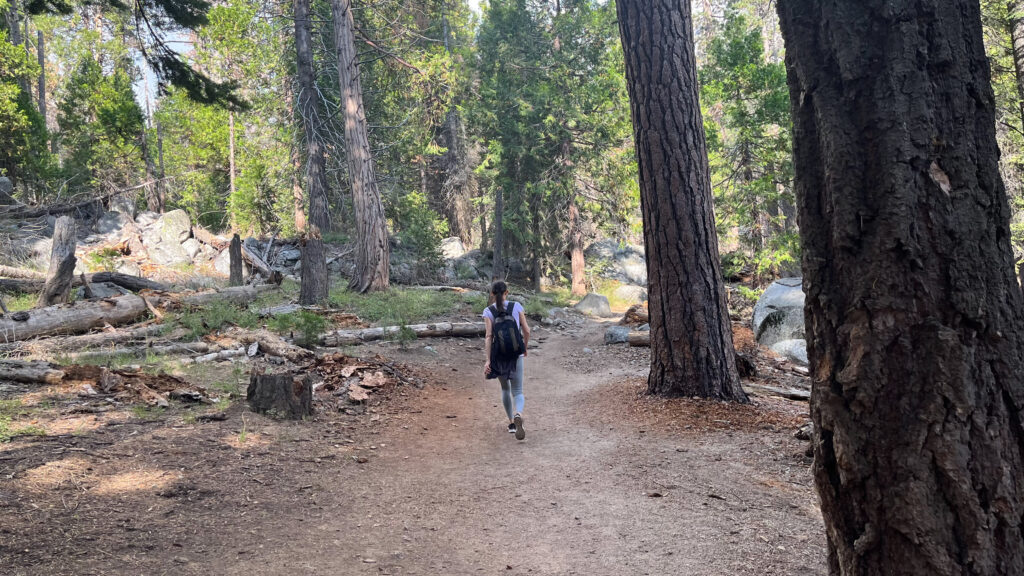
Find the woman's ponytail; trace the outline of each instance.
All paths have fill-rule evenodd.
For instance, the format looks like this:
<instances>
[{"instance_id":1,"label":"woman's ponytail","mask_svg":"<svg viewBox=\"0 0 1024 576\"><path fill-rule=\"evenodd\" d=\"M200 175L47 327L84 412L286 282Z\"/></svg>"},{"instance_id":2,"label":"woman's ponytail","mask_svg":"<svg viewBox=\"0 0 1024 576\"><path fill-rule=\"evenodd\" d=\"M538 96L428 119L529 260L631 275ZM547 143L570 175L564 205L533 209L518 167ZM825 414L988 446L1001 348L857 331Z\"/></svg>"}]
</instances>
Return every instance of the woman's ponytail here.
<instances>
[{"instance_id":1,"label":"woman's ponytail","mask_svg":"<svg viewBox=\"0 0 1024 576\"><path fill-rule=\"evenodd\" d=\"M496 307L499 311L504 310L505 307L504 296L508 289L507 284L503 281L497 281L492 285L491 292L495 300Z\"/></svg>"}]
</instances>

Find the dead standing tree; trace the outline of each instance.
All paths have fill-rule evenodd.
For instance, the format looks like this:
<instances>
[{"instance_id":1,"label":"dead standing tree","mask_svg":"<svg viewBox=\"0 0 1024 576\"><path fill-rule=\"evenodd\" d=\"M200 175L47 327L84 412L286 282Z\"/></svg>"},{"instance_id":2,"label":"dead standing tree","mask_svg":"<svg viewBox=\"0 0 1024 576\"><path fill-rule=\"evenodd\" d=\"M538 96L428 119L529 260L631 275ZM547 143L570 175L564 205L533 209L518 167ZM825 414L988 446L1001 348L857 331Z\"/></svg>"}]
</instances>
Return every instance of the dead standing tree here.
<instances>
[{"instance_id":1,"label":"dead standing tree","mask_svg":"<svg viewBox=\"0 0 1024 576\"><path fill-rule=\"evenodd\" d=\"M1024 425L1024 302L1013 271L1008 202L999 171L994 99L977 0L779 0L778 7L785 44L794 131L795 187L802 244L808 346L813 382L811 412L818 439L813 443L814 474L826 528L831 573L846 575L1024 575Z\"/></svg>"},{"instance_id":2,"label":"dead standing tree","mask_svg":"<svg viewBox=\"0 0 1024 576\"><path fill-rule=\"evenodd\" d=\"M52 241L51 256L45 284L38 302L39 307L57 304L69 302L74 278L76 239L76 225L74 219L68 216L62 216L56 220Z\"/></svg>"}]
</instances>

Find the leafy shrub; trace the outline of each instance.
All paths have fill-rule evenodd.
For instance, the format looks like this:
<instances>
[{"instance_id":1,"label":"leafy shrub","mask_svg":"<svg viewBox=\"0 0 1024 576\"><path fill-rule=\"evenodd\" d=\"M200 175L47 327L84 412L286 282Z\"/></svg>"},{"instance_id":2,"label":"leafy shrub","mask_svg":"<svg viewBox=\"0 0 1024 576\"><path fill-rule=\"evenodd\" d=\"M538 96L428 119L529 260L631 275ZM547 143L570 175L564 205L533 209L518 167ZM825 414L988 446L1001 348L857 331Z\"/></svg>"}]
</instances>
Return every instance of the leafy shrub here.
<instances>
[{"instance_id":1,"label":"leafy shrub","mask_svg":"<svg viewBox=\"0 0 1024 576\"><path fill-rule=\"evenodd\" d=\"M107 247L88 253L85 258L87 267L91 272L102 271L112 272L116 269L122 254L117 250L111 247Z\"/></svg>"},{"instance_id":2,"label":"leafy shrub","mask_svg":"<svg viewBox=\"0 0 1024 576\"><path fill-rule=\"evenodd\" d=\"M258 324L258 318L255 313L241 309L228 303L218 302L206 307L190 309L178 314L168 326L179 325L190 331L192 338L198 339L207 334L219 330L226 325L232 325L244 328L255 328Z\"/></svg>"},{"instance_id":3,"label":"leafy shrub","mask_svg":"<svg viewBox=\"0 0 1024 576\"><path fill-rule=\"evenodd\" d=\"M417 257L421 266L430 269L436 269L442 261L440 249L441 240L448 235L448 223L430 207L426 196L419 192L411 192L399 199L392 208L392 217L394 228L403 245L407 246Z\"/></svg>"},{"instance_id":4,"label":"leafy shrub","mask_svg":"<svg viewBox=\"0 0 1024 576\"><path fill-rule=\"evenodd\" d=\"M300 346L309 347L315 346L321 336L327 329L328 321L323 317L315 313L305 310L295 312L274 317L268 324L271 329L280 333L298 333L296 341Z\"/></svg>"},{"instance_id":5,"label":"leafy shrub","mask_svg":"<svg viewBox=\"0 0 1024 576\"><path fill-rule=\"evenodd\" d=\"M452 292L437 292L424 290L393 288L385 292L377 292L366 294L357 294L342 287L331 291L330 300L332 305L355 314L365 321L385 325L416 324L447 313L459 305L459 294Z\"/></svg>"}]
</instances>

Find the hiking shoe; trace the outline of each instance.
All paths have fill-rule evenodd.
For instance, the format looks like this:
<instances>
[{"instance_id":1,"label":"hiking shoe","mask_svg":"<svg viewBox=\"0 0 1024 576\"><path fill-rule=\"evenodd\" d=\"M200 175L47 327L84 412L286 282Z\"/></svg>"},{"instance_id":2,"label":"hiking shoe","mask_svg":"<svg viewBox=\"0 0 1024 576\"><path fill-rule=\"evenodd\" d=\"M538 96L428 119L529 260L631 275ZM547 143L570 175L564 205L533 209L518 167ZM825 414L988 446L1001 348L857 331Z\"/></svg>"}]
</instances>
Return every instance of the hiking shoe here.
<instances>
[{"instance_id":1,"label":"hiking shoe","mask_svg":"<svg viewBox=\"0 0 1024 576\"><path fill-rule=\"evenodd\" d=\"M516 431L516 425L513 423L509 423L508 428L508 432L511 433L515 433Z\"/></svg>"},{"instance_id":2,"label":"hiking shoe","mask_svg":"<svg viewBox=\"0 0 1024 576\"><path fill-rule=\"evenodd\" d=\"M526 434L523 425L523 417L517 413L514 418L513 425L515 433L516 440L523 440Z\"/></svg>"}]
</instances>

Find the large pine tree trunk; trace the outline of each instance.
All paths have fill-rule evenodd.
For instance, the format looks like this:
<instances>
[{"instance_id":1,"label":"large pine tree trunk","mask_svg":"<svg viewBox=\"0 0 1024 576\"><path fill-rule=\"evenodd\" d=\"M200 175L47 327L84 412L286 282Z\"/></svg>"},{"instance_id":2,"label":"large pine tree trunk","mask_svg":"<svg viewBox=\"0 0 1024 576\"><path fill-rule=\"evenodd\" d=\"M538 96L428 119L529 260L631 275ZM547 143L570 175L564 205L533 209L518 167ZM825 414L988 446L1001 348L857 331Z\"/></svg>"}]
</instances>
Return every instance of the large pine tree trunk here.
<instances>
[{"instance_id":1,"label":"large pine tree trunk","mask_svg":"<svg viewBox=\"0 0 1024 576\"><path fill-rule=\"evenodd\" d=\"M306 172L307 189L310 205L308 223L302 208L301 190L294 192L296 205L295 215L297 228L302 220L301 229L308 233L302 256L302 285L300 289L300 303L313 304L326 301L329 290L327 265L320 232L329 230L330 222L327 200L326 169L326 159L323 144L317 132L320 116L313 64L309 0L294 0L295 22L294 27L297 58L298 94L298 110L303 126L307 153ZM309 246L309 238L314 238L314 246Z\"/></svg>"},{"instance_id":2,"label":"large pine tree trunk","mask_svg":"<svg viewBox=\"0 0 1024 576\"><path fill-rule=\"evenodd\" d=\"M814 473L826 526L833 575L1024 575L1024 429L1020 412L1024 404L1024 302L1014 277L1007 198L999 173L992 93L977 0L832 0L780 0L778 7L784 37L794 124L795 185L802 242L808 347L813 379L811 411L818 437L814 445Z\"/></svg>"},{"instance_id":3,"label":"large pine tree trunk","mask_svg":"<svg viewBox=\"0 0 1024 576\"><path fill-rule=\"evenodd\" d=\"M699 103L689 1L667 4L644 0L618 0L618 10L636 143L649 283L649 301L651 332L651 368L647 389L652 393L696 396L746 401L735 366L732 335L719 259L707 155Z\"/></svg>"},{"instance_id":4,"label":"large pine tree trunk","mask_svg":"<svg viewBox=\"0 0 1024 576\"><path fill-rule=\"evenodd\" d=\"M346 152L352 191L356 231L356 268L349 287L358 293L387 289L389 284L389 249L386 225L381 197L378 189L368 137L358 64L358 55L355 49L354 23L351 8L351 0L331 0L335 31L342 112L344 116Z\"/></svg>"},{"instance_id":5,"label":"large pine tree trunk","mask_svg":"<svg viewBox=\"0 0 1024 576\"><path fill-rule=\"evenodd\" d=\"M571 269L571 294L577 296L586 295L585 268L582 222L580 217L580 213L575 194L570 198L569 211L569 242Z\"/></svg>"}]
</instances>

